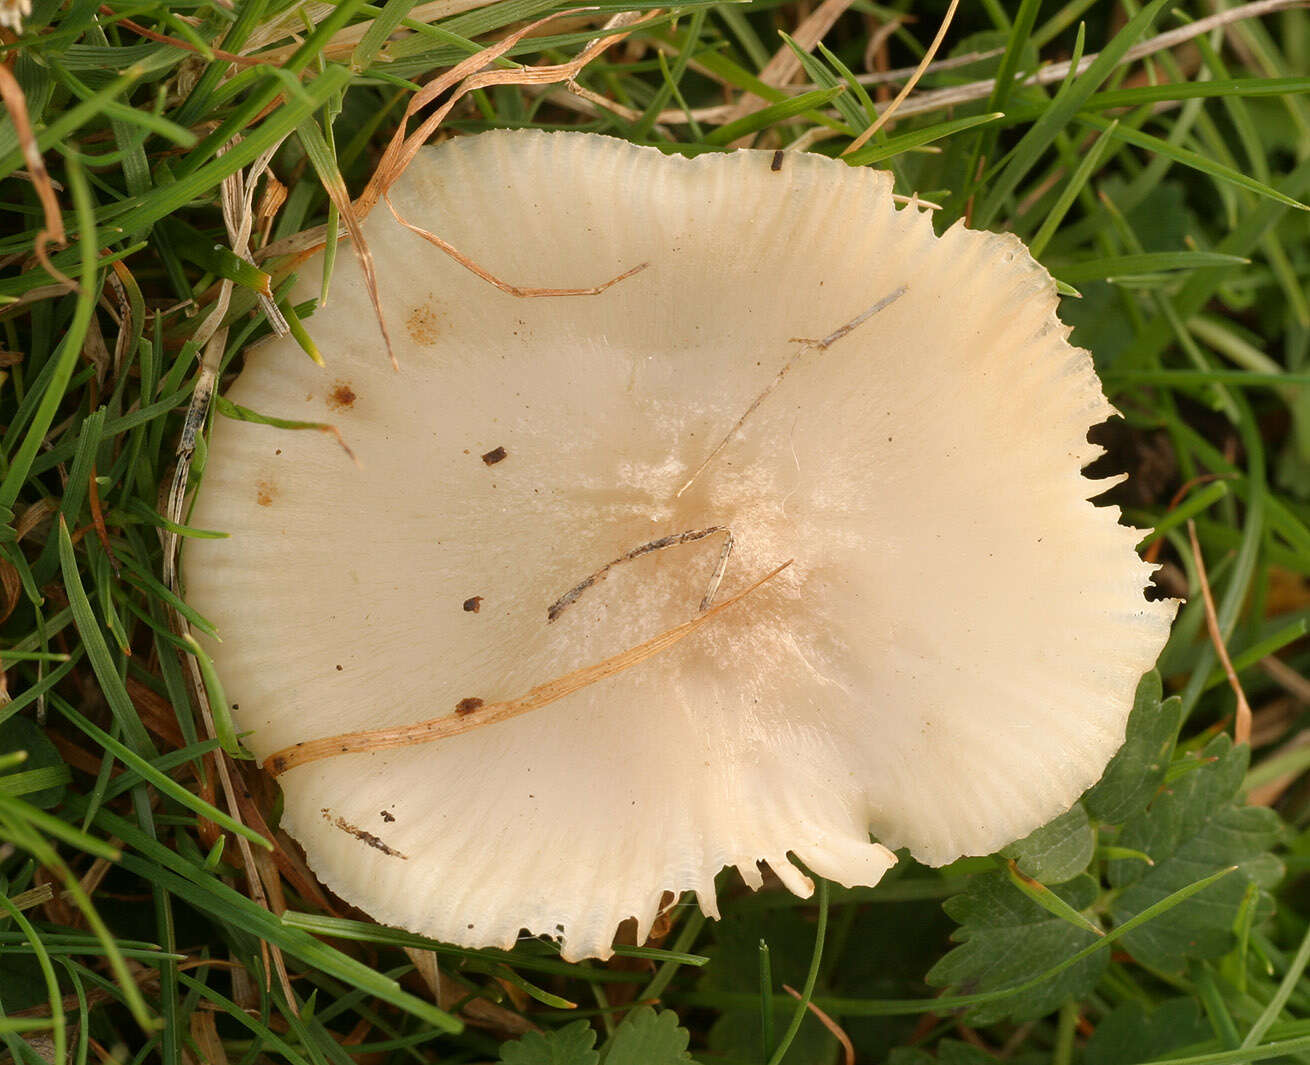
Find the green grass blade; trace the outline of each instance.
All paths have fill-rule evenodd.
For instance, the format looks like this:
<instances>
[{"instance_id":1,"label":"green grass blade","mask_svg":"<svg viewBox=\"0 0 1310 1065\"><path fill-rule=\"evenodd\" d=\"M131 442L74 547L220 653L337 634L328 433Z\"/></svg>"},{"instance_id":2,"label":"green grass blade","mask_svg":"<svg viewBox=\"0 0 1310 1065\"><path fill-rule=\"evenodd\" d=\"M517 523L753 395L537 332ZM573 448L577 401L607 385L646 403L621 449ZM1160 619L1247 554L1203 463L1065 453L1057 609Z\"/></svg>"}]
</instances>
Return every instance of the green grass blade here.
<instances>
[{"instance_id":1,"label":"green grass blade","mask_svg":"<svg viewBox=\"0 0 1310 1065\"><path fill-rule=\"evenodd\" d=\"M825 106L846 91L844 85L838 85L830 88L810 91L763 108L742 118L719 127L706 136L705 143L717 146L724 146L738 139L779 123Z\"/></svg>"},{"instance_id":2,"label":"green grass blade","mask_svg":"<svg viewBox=\"0 0 1310 1065\"><path fill-rule=\"evenodd\" d=\"M61 518L58 531L60 561L71 610L88 656L109 706L134 751L155 754L154 747L119 674L83 587L67 525Z\"/></svg>"},{"instance_id":3,"label":"green grass blade","mask_svg":"<svg viewBox=\"0 0 1310 1065\"><path fill-rule=\"evenodd\" d=\"M1052 267L1052 272L1067 283L1077 284L1097 280L1160 272L1246 265L1250 260L1242 257L1212 252L1178 251L1174 252L1151 252L1122 255L1082 261L1078 263Z\"/></svg>"},{"instance_id":4,"label":"green grass blade","mask_svg":"<svg viewBox=\"0 0 1310 1065\"><path fill-rule=\"evenodd\" d=\"M986 228L999 212L1002 205L1054 141L1056 136L1085 104L1092 94L1114 71L1129 48L1143 35L1170 0L1153 0L1126 24L1083 73L1067 84L1019 142L1005 167L993 182L973 217L973 224L980 228Z\"/></svg>"},{"instance_id":5,"label":"green grass blade","mask_svg":"<svg viewBox=\"0 0 1310 1065\"><path fill-rule=\"evenodd\" d=\"M816 878L818 915L818 921L815 933L814 946L805 982L788 1025L769 1060L769 1065L780 1065L797 1034L801 1024L808 1012L818 977L827 930L829 904L827 882L820 878Z\"/></svg>"},{"instance_id":6,"label":"green grass blade","mask_svg":"<svg viewBox=\"0 0 1310 1065\"><path fill-rule=\"evenodd\" d=\"M0 484L0 512L11 510L46 435L64 398L78 361L98 295L95 228L89 189L75 155L68 158L68 174L72 187L80 237L79 246L81 265L78 296L72 320L52 360L53 370L27 432L16 451Z\"/></svg>"},{"instance_id":7,"label":"green grass blade","mask_svg":"<svg viewBox=\"0 0 1310 1065\"><path fill-rule=\"evenodd\" d=\"M101 745L135 773L138 777L201 817L211 821L226 830L242 836L267 850L273 850L273 844L258 832L237 821L170 778L145 759L89 721L64 700L56 697L53 702L57 709L81 731Z\"/></svg>"},{"instance_id":8,"label":"green grass blade","mask_svg":"<svg viewBox=\"0 0 1310 1065\"><path fill-rule=\"evenodd\" d=\"M1309 206L1269 185L1193 150L1170 144L1164 140L1120 124L1113 134L1116 138L1177 162L1231 185L1252 192L1286 206L1302 210L1310 210ZM1100 130L1108 130L1110 123L1096 116L1078 115L1078 121Z\"/></svg>"},{"instance_id":9,"label":"green grass blade","mask_svg":"<svg viewBox=\"0 0 1310 1065\"><path fill-rule=\"evenodd\" d=\"M873 164L964 131L995 122L1005 116L998 112L947 121L923 128L892 136L882 143L866 145L856 152L843 158L849 165L866 165Z\"/></svg>"}]
</instances>

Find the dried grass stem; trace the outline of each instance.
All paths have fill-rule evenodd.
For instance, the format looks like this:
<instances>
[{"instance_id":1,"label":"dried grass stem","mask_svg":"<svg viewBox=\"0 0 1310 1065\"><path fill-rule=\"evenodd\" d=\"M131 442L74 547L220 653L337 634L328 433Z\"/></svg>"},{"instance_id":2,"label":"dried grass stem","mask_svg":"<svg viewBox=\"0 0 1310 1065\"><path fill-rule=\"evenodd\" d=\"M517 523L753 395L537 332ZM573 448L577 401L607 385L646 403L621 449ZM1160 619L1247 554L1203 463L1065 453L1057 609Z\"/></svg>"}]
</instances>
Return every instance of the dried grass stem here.
<instances>
[{"instance_id":1,"label":"dried grass stem","mask_svg":"<svg viewBox=\"0 0 1310 1065\"><path fill-rule=\"evenodd\" d=\"M623 652L539 685L518 698L496 703L483 703L475 699L463 700L461 705L473 703L472 711L451 713L410 725L348 733L293 745L276 752L262 763L264 768L276 777L303 764L341 755L395 749L437 741L504 721L546 706L566 696L624 671L673 646L753 593L793 563L788 559L744 589L707 611Z\"/></svg>"},{"instance_id":2,"label":"dried grass stem","mask_svg":"<svg viewBox=\"0 0 1310 1065\"><path fill-rule=\"evenodd\" d=\"M1188 532L1204 604L1207 627L1212 643L1236 698L1236 710L1234 726L1234 739L1237 744L1250 744L1252 725L1252 712L1228 653L1220 627L1204 561L1200 548L1195 522L1188 519Z\"/></svg>"}]
</instances>

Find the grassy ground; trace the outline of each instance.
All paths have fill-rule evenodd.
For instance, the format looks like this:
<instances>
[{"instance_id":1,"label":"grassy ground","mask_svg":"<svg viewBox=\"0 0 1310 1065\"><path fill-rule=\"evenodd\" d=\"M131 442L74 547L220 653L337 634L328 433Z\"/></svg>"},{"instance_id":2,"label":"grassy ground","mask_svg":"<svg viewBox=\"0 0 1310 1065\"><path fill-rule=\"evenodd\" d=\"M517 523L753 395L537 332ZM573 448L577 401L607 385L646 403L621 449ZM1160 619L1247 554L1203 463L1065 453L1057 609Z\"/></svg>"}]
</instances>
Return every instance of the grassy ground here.
<instances>
[{"instance_id":1,"label":"grassy ground","mask_svg":"<svg viewBox=\"0 0 1310 1065\"><path fill-rule=\"evenodd\" d=\"M423 84L535 19L569 9L553 0L291 3L280 0L35 0L18 33L4 29L0 89L0 471L0 797L0 1038L14 1061L595 1063L750 1062L1215 1062L1310 1059L1310 912L1302 878L1310 855L1305 631L1310 619L1310 215L1310 15L1281 3L986 0L961 7L935 60L895 115L847 159L893 169L898 189L938 204L937 220L1017 231L1068 290L1062 313L1094 357L1123 419L1099 431L1110 452L1102 466L1135 475L1111 496L1142 527L1164 591L1190 595L1157 674L1144 680L1126 751L1072 813L1005 854L931 871L905 862L875 890L745 894L724 878L725 920L711 925L680 904L658 942L607 963L566 964L543 942L509 952L460 950L374 925L320 891L277 826L277 793L207 712L209 678L188 642L170 568L189 470L200 463L214 369L233 370L274 303L299 328L284 292L303 231L336 245L346 232L346 197L364 190L408 102ZM582 128L689 153L742 143L840 153L862 135L924 57L947 10L940 1L688 3L675 9L602 0L519 39L492 67L568 64L598 37L627 35L591 57L574 84L525 85L518 74L458 96L442 128L455 133L502 127ZM253 263L234 253L220 198L266 151L274 154L252 204ZM1229 742L1236 699L1206 627L1201 564L1214 587L1215 622L1253 711L1251 749ZM641 22L604 28L616 12L636 9ZM0 0L11 26L25 4ZM1060 60L1095 59L1067 75Z\"/></svg>"}]
</instances>

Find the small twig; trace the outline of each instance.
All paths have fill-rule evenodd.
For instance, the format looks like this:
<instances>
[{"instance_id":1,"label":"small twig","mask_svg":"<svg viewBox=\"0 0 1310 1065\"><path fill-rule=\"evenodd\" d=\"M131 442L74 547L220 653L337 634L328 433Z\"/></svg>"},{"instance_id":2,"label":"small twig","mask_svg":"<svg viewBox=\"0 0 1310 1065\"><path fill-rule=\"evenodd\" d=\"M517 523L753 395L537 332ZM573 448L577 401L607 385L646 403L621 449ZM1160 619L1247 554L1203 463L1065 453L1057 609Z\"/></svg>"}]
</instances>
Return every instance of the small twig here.
<instances>
[{"instance_id":1,"label":"small twig","mask_svg":"<svg viewBox=\"0 0 1310 1065\"><path fill-rule=\"evenodd\" d=\"M331 173L320 173L321 184L331 203L336 207L341 221L345 226L358 262L375 316L377 325L393 370L400 370L384 314L376 274L375 261L362 229L362 215L357 214L339 169Z\"/></svg>"},{"instance_id":2,"label":"small twig","mask_svg":"<svg viewBox=\"0 0 1310 1065\"><path fill-rule=\"evenodd\" d=\"M186 491L197 440L207 419L228 334L228 326L223 323L230 300L233 282L225 279L216 305L196 330L195 338L203 345L199 371L178 444L177 461L165 510L174 526L184 523ZM224 180L220 190L224 221L233 250L249 259L249 239L253 222L253 188L277 148L275 144L258 157L245 175L240 169ZM236 836L249 890L254 903L272 912L250 842L243 836ZM261 952L269 981L275 972L290 1009L297 1008L281 948L261 940ZM193 687L207 739L217 735L212 711L196 657L190 654L187 658ZM240 805L226 753L218 751L213 760L229 813L238 821L242 821ZM177 571L178 535L171 531L161 531L164 583L171 591L181 594ZM170 626L181 639L191 639L189 622L176 607L169 607ZM274 304L269 318L274 327L282 318Z\"/></svg>"},{"instance_id":3,"label":"small twig","mask_svg":"<svg viewBox=\"0 0 1310 1065\"><path fill-rule=\"evenodd\" d=\"M1260 660L1259 666L1270 678L1300 703L1310 705L1310 680L1278 657L1271 655Z\"/></svg>"},{"instance_id":4,"label":"small twig","mask_svg":"<svg viewBox=\"0 0 1310 1065\"><path fill-rule=\"evenodd\" d=\"M569 97L573 96L578 99L572 102L579 105L571 108L594 117L597 113L597 108L616 114L630 122L636 122L642 118L642 112L624 105L590 89L571 79L560 88L549 88L545 96L552 102L569 107Z\"/></svg>"},{"instance_id":5,"label":"small twig","mask_svg":"<svg viewBox=\"0 0 1310 1065\"><path fill-rule=\"evenodd\" d=\"M217 370L228 332L226 326L211 335L201 357L201 366L186 414L176 453L176 466L167 499L166 514L174 525L183 525L186 493L191 464L196 448L196 441L206 421L217 381ZM175 532L164 530L162 534L164 584L177 591L178 583L176 567L179 537ZM178 617L185 625L185 618Z\"/></svg>"},{"instance_id":6,"label":"small twig","mask_svg":"<svg viewBox=\"0 0 1310 1065\"><path fill-rule=\"evenodd\" d=\"M892 117L921 78L931 63L944 40L958 6L959 0L952 0L948 8L937 33L914 74L910 77L895 98L878 115L877 119L857 137L843 153L845 155L857 150L879 131Z\"/></svg>"},{"instance_id":7,"label":"small twig","mask_svg":"<svg viewBox=\"0 0 1310 1065\"><path fill-rule=\"evenodd\" d=\"M113 293L117 304L116 318L118 327L111 363L111 381L116 382L124 364L132 338L133 316L131 305L124 282L124 278L131 280L132 275L124 263L115 260L106 276L107 288Z\"/></svg>"},{"instance_id":8,"label":"small twig","mask_svg":"<svg viewBox=\"0 0 1310 1065\"><path fill-rule=\"evenodd\" d=\"M1177 489L1165 510L1165 514L1170 513L1180 505L1193 488L1216 480L1236 478L1236 474L1207 473L1193 477ZM1162 546L1167 541L1162 537L1148 546L1142 557L1146 561L1150 563L1156 563Z\"/></svg>"},{"instance_id":9,"label":"small twig","mask_svg":"<svg viewBox=\"0 0 1310 1065\"><path fill-rule=\"evenodd\" d=\"M804 338L791 338L792 342L803 344L814 350L824 350L849 334L869 319L896 301L908 290L908 286L903 284L887 296L882 298L855 318L841 326L823 338L816 340ZM910 199L911 205L917 201L917 195Z\"/></svg>"},{"instance_id":10,"label":"small twig","mask_svg":"<svg viewBox=\"0 0 1310 1065\"><path fill-rule=\"evenodd\" d=\"M728 444L763 401L776 389L798 360L806 353L813 350L823 351L846 336L879 312L899 299L907 290L908 286L902 285L892 293L882 298L855 318L819 341L792 337L792 342L800 344L799 348L777 373L774 378L752 402L748 408L675 494L675 498L680 498L691 486L706 468Z\"/></svg>"},{"instance_id":11,"label":"small twig","mask_svg":"<svg viewBox=\"0 0 1310 1065\"><path fill-rule=\"evenodd\" d=\"M460 99L477 89L500 85L541 85L568 82L606 49L629 36L640 24L660 16L659 8L644 13L621 12L606 23L606 30L617 30L591 44L567 63L540 67L486 70L488 66L514 47L518 42L566 12L554 13L525 26L492 45L470 56L439 76L412 97L370 180L355 204L361 219L366 216L379 199L396 181ZM448 92L450 96L411 133L408 127L410 118ZM570 13L586 12L594 9L582 8Z\"/></svg>"},{"instance_id":12,"label":"small twig","mask_svg":"<svg viewBox=\"0 0 1310 1065\"><path fill-rule=\"evenodd\" d=\"M1016 1027L1004 1044L997 1053L998 1059L1005 1061L1012 1057L1017 1050L1024 1045L1038 1022L1028 1021Z\"/></svg>"},{"instance_id":13,"label":"small twig","mask_svg":"<svg viewBox=\"0 0 1310 1065\"><path fill-rule=\"evenodd\" d=\"M1169 49L1228 24L1293 8L1307 6L1307 0L1255 0L1249 4L1229 9L1155 36L1128 49L1118 65L1123 66L1152 54ZM989 96L994 88L994 78L922 93L906 102L898 109L903 117L936 111ZM1046 65L1015 86L1039 86L1062 81L1070 74L1071 65L1068 60ZM1099 56L1098 52L1082 57L1076 73L1083 73ZM796 87L798 93L813 89L812 84ZM857 78L864 84L873 80L867 75Z\"/></svg>"},{"instance_id":14,"label":"small twig","mask_svg":"<svg viewBox=\"0 0 1310 1065\"><path fill-rule=\"evenodd\" d=\"M259 155L245 173L238 171L220 186L222 213L231 248L236 255L253 265L255 261L251 249L250 243L257 217L254 207L254 194L260 178L269 168L282 140ZM290 326L271 295L260 293L258 298L267 321L276 336L284 337L290 334Z\"/></svg>"},{"instance_id":15,"label":"small twig","mask_svg":"<svg viewBox=\"0 0 1310 1065\"><path fill-rule=\"evenodd\" d=\"M434 1002L440 1009L449 1010L458 1004L458 1012L475 1025L489 1028L504 1037L516 1037L541 1029L529 1019L478 994L469 996L462 984L442 971L436 954L428 950L406 947L405 951L419 975L430 991Z\"/></svg>"},{"instance_id":16,"label":"small twig","mask_svg":"<svg viewBox=\"0 0 1310 1065\"><path fill-rule=\"evenodd\" d=\"M1220 628L1194 521L1189 519L1187 524L1190 541L1204 603L1206 621L1211 640L1230 684L1236 696L1236 711L1234 725L1234 739L1237 744L1250 744L1252 712L1229 656Z\"/></svg>"},{"instance_id":17,"label":"small twig","mask_svg":"<svg viewBox=\"0 0 1310 1065\"><path fill-rule=\"evenodd\" d=\"M118 16L116 12L107 5L100 5L100 13L110 18L115 19L115 23L146 39L178 48L203 57L211 61L215 59L246 67L259 66L282 65L272 60L238 55L210 46L208 57L198 46L180 38L166 35L149 29L125 17Z\"/></svg>"},{"instance_id":18,"label":"small twig","mask_svg":"<svg viewBox=\"0 0 1310 1065\"><path fill-rule=\"evenodd\" d=\"M856 1058L853 1044L850 1038L838 1024L823 1010L811 1000L805 1003L806 1007L840 1043L843 1049L843 1057L844 1065L855 1065ZM783 990L799 1001L803 1001L802 995L791 986L783 983Z\"/></svg>"},{"instance_id":19,"label":"small twig","mask_svg":"<svg viewBox=\"0 0 1310 1065\"><path fill-rule=\"evenodd\" d=\"M912 20L912 16L901 15L889 19L880 25L871 33L865 48L863 57L866 70L872 71L871 77L882 77L885 81L877 87L878 101L885 103L889 92L885 80L900 80L887 77L890 73L887 43L900 27L908 20ZM918 65L901 72L901 76L911 75L918 69ZM946 60L932 65L936 67L953 60ZM1004 49L996 49L998 55Z\"/></svg>"},{"instance_id":20,"label":"small twig","mask_svg":"<svg viewBox=\"0 0 1310 1065\"><path fill-rule=\"evenodd\" d=\"M989 1056L994 1055L995 1051L972 1027L965 1023L964 1018L956 1016L955 1030L965 1042L981 1050Z\"/></svg>"},{"instance_id":21,"label":"small twig","mask_svg":"<svg viewBox=\"0 0 1310 1065\"><path fill-rule=\"evenodd\" d=\"M248 246L253 226L253 195L258 179L271 162L284 137L260 155L251 165L248 174L238 170L224 180L220 187L220 200L224 222L232 251L249 262L255 262ZM220 285L218 298L192 338L197 345L205 346L227 316L234 282L225 278ZM286 336L291 330L271 297L261 293L258 298L270 326L278 336ZM241 141L239 136L219 149L218 154L223 154ZM219 349L213 354L213 369L216 369L223 350Z\"/></svg>"},{"instance_id":22,"label":"small twig","mask_svg":"<svg viewBox=\"0 0 1310 1065\"><path fill-rule=\"evenodd\" d=\"M1306 5L1310 0L1256 0L1249 4L1223 11L1141 42L1127 51L1118 65L1123 66L1150 55L1176 46L1222 26ZM897 107L900 118L939 111L990 96L996 83L993 78L916 94ZM1003 49L990 49L934 61L925 68L920 65L855 76L862 85L876 85L904 80L922 69L925 75L966 66L1002 54ZM686 125L688 116L698 122L722 125L736 108L737 104L715 104L686 112L679 108L667 108L657 114L655 122L666 125ZM1062 81L1070 73L1069 61L1047 64L1025 79L1016 82L1016 86L1040 86ZM778 87L781 92L798 95L820 87L811 82ZM1098 58L1098 52L1084 56L1079 65L1080 74ZM677 50L668 42L654 41L654 46L667 53ZM602 105L622 115L611 100ZM692 59L690 67L709 74ZM878 104L880 114L890 105Z\"/></svg>"},{"instance_id":23,"label":"small twig","mask_svg":"<svg viewBox=\"0 0 1310 1065\"><path fill-rule=\"evenodd\" d=\"M794 44L805 53L810 53L851 5L854 0L824 0L790 33ZM757 76L762 85L777 88L786 85L801 71L801 62L785 42L769 60ZM763 108L768 101L748 91L724 118L723 125L736 121ZM749 143L754 137L753 132L737 140L729 147L739 147Z\"/></svg>"},{"instance_id":24,"label":"small twig","mask_svg":"<svg viewBox=\"0 0 1310 1065\"><path fill-rule=\"evenodd\" d=\"M554 602L547 610L547 622L553 622L589 588L606 577L611 569L621 564L653 552L698 541L719 532L726 534L724 544L699 608L702 613L709 609L720 585L734 541L731 531L725 526L714 526L703 529L687 531L658 538L633 549L603 566L585 578Z\"/></svg>"},{"instance_id":25,"label":"small twig","mask_svg":"<svg viewBox=\"0 0 1310 1065\"><path fill-rule=\"evenodd\" d=\"M54 266L46 250L47 245L53 242L47 231L42 229L36 235L33 245L33 253L39 264L61 287L65 291L76 294L80 292L80 287L75 280Z\"/></svg>"},{"instance_id":26,"label":"small twig","mask_svg":"<svg viewBox=\"0 0 1310 1065\"><path fill-rule=\"evenodd\" d=\"M1250 788L1246 795L1246 802L1252 806L1273 806L1297 780L1301 778L1305 772L1304 767L1300 766L1284 772L1262 784ZM1310 733L1303 731L1298 733L1289 741L1281 745L1263 764L1268 764L1289 756L1310 744Z\"/></svg>"},{"instance_id":27,"label":"small twig","mask_svg":"<svg viewBox=\"0 0 1310 1065\"><path fill-rule=\"evenodd\" d=\"M549 15L519 29L442 73L411 97L400 122L367 184L343 218L361 222L403 173L459 100L476 89L500 85L518 85L531 92L535 86L570 85L578 73L605 50L629 36L641 23L660 16L659 8L644 12L621 12L606 22L607 35L593 42L567 63L541 67L485 70L522 40L563 15L585 13L595 9L581 8ZM260 261L274 255L314 252L325 244L325 229L321 226L279 241L257 253ZM410 118L445 95L445 99L413 132L409 131Z\"/></svg>"},{"instance_id":28,"label":"small twig","mask_svg":"<svg viewBox=\"0 0 1310 1065\"><path fill-rule=\"evenodd\" d=\"M54 244L62 248L67 245L67 236L52 181L45 167L38 143L30 121L25 95L16 77L7 65L0 63L0 96L9 115L27 166L28 175L42 207L44 226L37 232L33 244L33 252L40 266L66 290L75 293L80 291L78 283L54 266L46 250L47 244Z\"/></svg>"},{"instance_id":29,"label":"small twig","mask_svg":"<svg viewBox=\"0 0 1310 1065\"><path fill-rule=\"evenodd\" d=\"M110 544L108 533L103 516L98 486L96 469L93 465L88 478L88 498L91 514L98 538L107 557L115 577L119 577L121 573L119 564Z\"/></svg>"},{"instance_id":30,"label":"small twig","mask_svg":"<svg viewBox=\"0 0 1310 1065\"><path fill-rule=\"evenodd\" d=\"M66 234L52 182L47 172L30 120L25 96L16 77L6 64L0 63L0 96L10 116L18 142L24 156L31 181L42 206L45 226L38 238L38 244L42 243L42 237L61 246L66 245ZM63 280L63 276L57 273L51 274Z\"/></svg>"},{"instance_id":31,"label":"small twig","mask_svg":"<svg viewBox=\"0 0 1310 1065\"><path fill-rule=\"evenodd\" d=\"M294 37L305 29L305 20L316 26L337 8L334 3L319 2L298 4L283 8L282 14L263 21L254 29L242 47L242 54L249 56L254 55L266 62L281 65L300 47L299 43L273 48L268 47L288 37ZM498 0L430 0L410 8L406 19L413 22L429 23L490 5ZM373 25L374 20L370 19L346 27L335 34L324 46L320 54L329 59L337 59L350 54L361 42ZM398 29L397 35L403 32L410 37L414 36L410 31Z\"/></svg>"},{"instance_id":32,"label":"small twig","mask_svg":"<svg viewBox=\"0 0 1310 1065\"><path fill-rule=\"evenodd\" d=\"M756 591L793 563L789 559L719 605L636 646L600 662L538 685L521 697L497 703L485 703L475 698L461 700L461 710L410 725L342 734L296 744L276 752L261 764L275 777L309 762L342 755L400 748L437 741L504 721L543 707L584 688L622 672L673 646Z\"/></svg>"},{"instance_id":33,"label":"small twig","mask_svg":"<svg viewBox=\"0 0 1310 1065\"><path fill-rule=\"evenodd\" d=\"M976 64L982 61L1003 55L1006 49L998 48L970 51L965 53L934 61L924 73L933 74ZM872 71L856 75L854 79L862 85L884 88L890 83L902 82L919 70L921 63L911 66ZM894 32L899 25L889 24Z\"/></svg>"},{"instance_id":34,"label":"small twig","mask_svg":"<svg viewBox=\"0 0 1310 1065\"><path fill-rule=\"evenodd\" d=\"M894 193L891 198L896 202L919 209L931 211L942 210L942 205L932 201L925 200L920 198L917 193L909 196L901 194Z\"/></svg>"},{"instance_id":35,"label":"small twig","mask_svg":"<svg viewBox=\"0 0 1310 1065\"><path fill-rule=\"evenodd\" d=\"M178 447L177 462L168 497L167 513L174 526L183 524L187 483L198 436L203 428L217 382L217 370L228 332L227 326L221 326L211 337L202 355L200 372L185 419ZM242 856L248 886L254 901L263 908L271 911L250 843L244 836L237 836L236 841ZM207 693L195 656L187 655L193 690L200 710L206 738L213 739L217 734ZM281 949L261 939L261 951L266 975L276 971L289 1007L295 1009L295 1002ZM163 546L163 572L165 584L175 593L181 594L176 565L179 540L177 532L161 531ZM242 817L226 754L219 750L213 758L229 811L236 820L241 821ZM169 615L174 632L183 639L191 638L189 623L177 608L170 606Z\"/></svg>"},{"instance_id":36,"label":"small twig","mask_svg":"<svg viewBox=\"0 0 1310 1065\"><path fill-rule=\"evenodd\" d=\"M594 42L568 63L542 67L486 70L487 66L505 54L525 36L566 12L558 12L532 23L462 61L413 95L371 178L358 199L351 202L339 173L330 176L323 185L349 231L386 349L394 369L398 367L382 308L371 256L360 224L411 163L460 98L477 89L498 85L519 85L567 82L609 46L632 33L629 28ZM605 28L637 25L659 15L658 9L645 14L622 12L610 19ZM411 133L407 130L409 119L449 90L448 98ZM410 226L415 231L437 242L433 236Z\"/></svg>"},{"instance_id":37,"label":"small twig","mask_svg":"<svg viewBox=\"0 0 1310 1065\"><path fill-rule=\"evenodd\" d=\"M531 298L596 295L646 269L649 263L643 262L598 285L581 288L533 288L513 285L493 275L437 235L410 222L401 216L389 198L389 194L383 192L383 199L395 219L404 227L435 246L478 277L509 295L521 298Z\"/></svg>"}]
</instances>

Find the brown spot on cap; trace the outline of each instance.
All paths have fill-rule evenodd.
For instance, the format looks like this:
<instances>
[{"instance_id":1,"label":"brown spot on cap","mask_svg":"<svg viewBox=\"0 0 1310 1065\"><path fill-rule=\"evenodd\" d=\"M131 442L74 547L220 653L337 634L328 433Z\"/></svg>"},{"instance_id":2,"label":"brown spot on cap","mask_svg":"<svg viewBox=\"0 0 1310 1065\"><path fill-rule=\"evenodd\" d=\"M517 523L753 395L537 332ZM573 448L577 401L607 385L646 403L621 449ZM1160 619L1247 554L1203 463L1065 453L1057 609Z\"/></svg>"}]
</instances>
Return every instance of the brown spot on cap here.
<instances>
[{"instance_id":1,"label":"brown spot on cap","mask_svg":"<svg viewBox=\"0 0 1310 1065\"><path fill-rule=\"evenodd\" d=\"M416 307L410 312L406 319L405 325L410 337L418 344L426 346L434 345L439 338L441 321L439 314L429 305L425 304Z\"/></svg>"},{"instance_id":2,"label":"brown spot on cap","mask_svg":"<svg viewBox=\"0 0 1310 1065\"><path fill-rule=\"evenodd\" d=\"M481 456L483 462L489 466L499 463L507 457L508 453L503 446L499 446L494 449L486 453Z\"/></svg>"},{"instance_id":3,"label":"brown spot on cap","mask_svg":"<svg viewBox=\"0 0 1310 1065\"><path fill-rule=\"evenodd\" d=\"M331 408L339 410L351 408L358 397L348 383L339 381L338 380L328 398L328 404Z\"/></svg>"},{"instance_id":4,"label":"brown spot on cap","mask_svg":"<svg viewBox=\"0 0 1310 1065\"><path fill-rule=\"evenodd\" d=\"M784 152L781 150L777 150L774 154L771 163L771 169L774 173L780 171L784 160Z\"/></svg>"},{"instance_id":5,"label":"brown spot on cap","mask_svg":"<svg viewBox=\"0 0 1310 1065\"><path fill-rule=\"evenodd\" d=\"M480 611L480 605L483 599L483 596L474 596L465 600L462 605L465 612L469 612L476 613Z\"/></svg>"},{"instance_id":6,"label":"brown spot on cap","mask_svg":"<svg viewBox=\"0 0 1310 1065\"><path fill-rule=\"evenodd\" d=\"M396 820L395 816L386 810L383 810L378 813L384 821L388 823L392 823Z\"/></svg>"},{"instance_id":7,"label":"brown spot on cap","mask_svg":"<svg viewBox=\"0 0 1310 1065\"><path fill-rule=\"evenodd\" d=\"M484 705L484 700L477 697L467 697L459 701L456 705L455 712L462 716L472 713L480 708Z\"/></svg>"},{"instance_id":8,"label":"brown spot on cap","mask_svg":"<svg viewBox=\"0 0 1310 1065\"><path fill-rule=\"evenodd\" d=\"M273 484L267 480L261 480L256 483L256 500L259 506L269 506L273 502L275 489Z\"/></svg>"}]
</instances>

